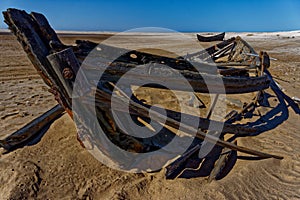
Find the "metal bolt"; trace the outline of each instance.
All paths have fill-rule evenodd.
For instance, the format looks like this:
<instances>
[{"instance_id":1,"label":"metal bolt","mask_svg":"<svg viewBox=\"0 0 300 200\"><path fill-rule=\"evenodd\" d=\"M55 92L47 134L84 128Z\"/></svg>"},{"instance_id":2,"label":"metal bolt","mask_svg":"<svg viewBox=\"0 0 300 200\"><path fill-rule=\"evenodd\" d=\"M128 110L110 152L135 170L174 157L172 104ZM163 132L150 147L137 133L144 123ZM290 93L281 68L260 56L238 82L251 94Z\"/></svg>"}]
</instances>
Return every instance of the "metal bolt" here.
<instances>
[{"instance_id":1,"label":"metal bolt","mask_svg":"<svg viewBox=\"0 0 300 200\"><path fill-rule=\"evenodd\" d=\"M67 79L73 79L74 74L71 68L64 68L63 72L62 73L64 78Z\"/></svg>"}]
</instances>

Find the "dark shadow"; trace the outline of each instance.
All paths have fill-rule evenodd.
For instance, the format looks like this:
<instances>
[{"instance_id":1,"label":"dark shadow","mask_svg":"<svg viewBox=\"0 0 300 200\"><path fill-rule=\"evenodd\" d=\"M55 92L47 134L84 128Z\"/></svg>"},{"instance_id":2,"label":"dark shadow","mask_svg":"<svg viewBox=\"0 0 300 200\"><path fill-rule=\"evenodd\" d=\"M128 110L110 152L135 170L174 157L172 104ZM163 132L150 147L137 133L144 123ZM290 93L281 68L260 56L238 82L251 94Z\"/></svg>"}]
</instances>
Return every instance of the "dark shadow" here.
<instances>
[{"instance_id":1,"label":"dark shadow","mask_svg":"<svg viewBox=\"0 0 300 200\"><path fill-rule=\"evenodd\" d=\"M227 176L233 168L236 163L238 158L237 153L237 151L231 151L229 156L228 159L227 159L225 164L217 174L216 173L215 179L218 180L219 180Z\"/></svg>"},{"instance_id":2,"label":"dark shadow","mask_svg":"<svg viewBox=\"0 0 300 200\"><path fill-rule=\"evenodd\" d=\"M247 124L247 126L252 127L254 127L258 129L258 132L247 135L245 136L255 136L260 134L266 131L271 130L275 128L281 124L288 119L289 115L288 108L285 102L283 97L279 95L277 95L277 99L279 100L279 104L274 108L254 122L251 122Z\"/></svg>"},{"instance_id":3,"label":"dark shadow","mask_svg":"<svg viewBox=\"0 0 300 200\"><path fill-rule=\"evenodd\" d=\"M214 162L217 158L217 155L221 153L220 148L215 146L213 150L204 158L199 158L198 153L199 155L199 149L192 154L186 157L182 156L180 157L172 163L166 168L166 178L169 179L174 179L178 177L182 178L186 178L203 177L209 175L212 169ZM189 149L182 155L184 155L191 149L193 149L197 144L197 143L201 145L202 141L198 139L195 139L193 143Z\"/></svg>"},{"instance_id":4,"label":"dark shadow","mask_svg":"<svg viewBox=\"0 0 300 200\"><path fill-rule=\"evenodd\" d=\"M271 78L269 78L271 81L270 86L277 96L282 96L283 99L285 99L294 111L296 114L300 114L300 109L298 104L293 101L295 100L293 100L282 91L281 90L276 83L272 78L272 76L268 70L265 71L265 73Z\"/></svg>"},{"instance_id":5,"label":"dark shadow","mask_svg":"<svg viewBox=\"0 0 300 200\"><path fill-rule=\"evenodd\" d=\"M182 171L179 177L180 178L188 178L204 177L209 176L214 167L214 165L218 158L222 150L222 148L218 146L215 146L213 149L205 158L201 159L198 156L199 151L196 152L191 159L189 159L185 165L185 167Z\"/></svg>"},{"instance_id":6,"label":"dark shadow","mask_svg":"<svg viewBox=\"0 0 300 200\"><path fill-rule=\"evenodd\" d=\"M216 164L219 160L223 147L215 146L211 152L204 158L199 158L198 155L199 150L183 162L181 162L173 168L171 172L167 170L167 179L184 178L190 179L191 178L204 177L211 176L211 173L215 173L214 176L217 181L225 177L232 170L238 159L247 160L260 160L264 158L252 156L237 156L237 151L231 151L230 156L221 164L225 165L221 167L215 172L213 172ZM269 107L273 110L271 110L255 122L251 122L245 125L245 127L252 128L252 127L257 128L255 132L247 134L243 133L242 135L235 135L227 141L233 141L235 138L245 136L253 136L258 135L264 132L275 128L286 120L287 120L289 115L287 106L282 96L276 94L279 104L273 108ZM167 111L170 113L169 117L180 121L180 117L186 117L190 118L197 117L191 115L179 113L169 110ZM141 101L136 97L132 94L131 100L144 106L150 109L150 106ZM264 100L265 106L269 105L268 100L270 97L276 97L265 92L264 97L268 99ZM248 117L250 118L254 115L255 107L242 117L246 118ZM198 125L199 128L207 128L203 122ZM202 143L202 141L198 139L193 145ZM150 120L145 118L145 122ZM136 115L131 117L135 119Z\"/></svg>"},{"instance_id":7,"label":"dark shadow","mask_svg":"<svg viewBox=\"0 0 300 200\"><path fill-rule=\"evenodd\" d=\"M215 146L211 152L204 158L199 158L198 156L199 150L195 153L183 163L181 163L174 168L167 168L167 179L183 178L188 179L200 177L214 176L216 180L220 180L230 173L234 166L237 160L237 151L232 151L225 153L228 157L221 163L219 163L221 169L213 171L217 164L221 155L222 147Z\"/></svg>"},{"instance_id":8,"label":"dark shadow","mask_svg":"<svg viewBox=\"0 0 300 200\"><path fill-rule=\"evenodd\" d=\"M258 102L260 106L267 107L271 107L269 101L269 99L272 97L276 97L273 95L268 94L270 93L264 92L263 91L262 98L259 99Z\"/></svg>"},{"instance_id":9,"label":"dark shadow","mask_svg":"<svg viewBox=\"0 0 300 200\"><path fill-rule=\"evenodd\" d=\"M263 98L266 98L261 106L265 106L271 108L271 110L254 122L247 123L246 126L249 127L253 127L257 129L257 131L251 134L235 135L226 141L232 142L235 139L239 137L251 136L255 136L267 131L274 129L288 119L289 115L288 105L286 105L286 95L277 92L275 88L273 90L276 96L265 93ZM176 178L190 178L203 177L210 176L220 156L222 148L217 146L206 157L202 159L198 158L198 152L189 158L185 163L178 167L176 173L172 176L167 178L173 179ZM254 156L237 156L237 151L231 151L234 152L228 160L226 160L224 166L220 168L215 177L216 180L219 180L225 177L233 168L235 164L238 159L245 160L251 160L253 161L267 159L263 158ZM278 105L274 107L270 107L268 100L271 97L277 97L278 101ZM247 114L243 116L245 118L252 117L255 109L251 109ZM297 113L297 108L294 107L295 112Z\"/></svg>"}]
</instances>

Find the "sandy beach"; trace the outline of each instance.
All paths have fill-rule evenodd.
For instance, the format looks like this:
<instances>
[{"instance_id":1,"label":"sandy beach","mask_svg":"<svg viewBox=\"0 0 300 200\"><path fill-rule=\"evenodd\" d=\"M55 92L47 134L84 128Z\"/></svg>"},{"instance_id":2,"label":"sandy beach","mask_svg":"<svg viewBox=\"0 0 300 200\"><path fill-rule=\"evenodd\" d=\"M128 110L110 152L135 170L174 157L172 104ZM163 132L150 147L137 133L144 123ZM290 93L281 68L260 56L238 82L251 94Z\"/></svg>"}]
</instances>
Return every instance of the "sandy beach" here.
<instances>
[{"instance_id":1,"label":"sandy beach","mask_svg":"<svg viewBox=\"0 0 300 200\"><path fill-rule=\"evenodd\" d=\"M4 149L0 148L0 199L126 199L266 199L300 199L300 117L288 106L288 114L275 128L253 137L238 138L238 144L266 152L284 156L283 160L268 159L264 160L250 160L238 159L231 172L223 179L207 183L207 177L181 178L174 180L166 180L164 170L156 173L128 173L111 169L99 162L82 147L77 140L75 124L66 113L58 119L48 128L43 136L33 143L3 155ZM0 139L3 139L49 109L57 104L47 87L37 73L20 45L14 36L7 32L0 32L0 39ZM300 98L300 30L290 32L256 33L226 33L226 39L235 36L239 35L258 51L267 51L269 55L277 60L272 62L269 70L288 96ZM80 39L101 42L111 36L113 33L89 34L71 33L59 33L62 41L66 44L74 44L75 39ZM159 100L166 97L164 93L150 97L146 90L141 95L152 103L164 103ZM159 41L162 35L138 35L142 41ZM191 44L176 43L164 48L175 49L189 48ZM120 46L130 48L133 42L128 38L128 43L120 44ZM243 95L238 99L241 103L252 95ZM194 42L197 46L195 34L187 33L189 37L194 38ZM168 101L166 106L172 107L172 103ZM276 103L271 97L271 106ZM282 117L283 111L278 113L278 117ZM148 43L151 48L156 48L153 44ZM267 92L272 93L269 88Z\"/></svg>"}]
</instances>

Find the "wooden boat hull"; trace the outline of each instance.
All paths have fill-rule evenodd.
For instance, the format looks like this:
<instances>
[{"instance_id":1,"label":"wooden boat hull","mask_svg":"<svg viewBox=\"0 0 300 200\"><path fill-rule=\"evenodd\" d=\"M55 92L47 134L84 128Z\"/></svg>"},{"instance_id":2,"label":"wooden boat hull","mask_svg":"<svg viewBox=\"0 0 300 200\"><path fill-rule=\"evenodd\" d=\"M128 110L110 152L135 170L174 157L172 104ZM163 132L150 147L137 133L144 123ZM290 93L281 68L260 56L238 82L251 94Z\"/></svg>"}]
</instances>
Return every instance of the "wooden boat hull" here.
<instances>
[{"instance_id":1,"label":"wooden boat hull","mask_svg":"<svg viewBox=\"0 0 300 200\"><path fill-rule=\"evenodd\" d=\"M225 36L225 32L215 35L211 36L203 36L199 34L197 34L197 39L201 42L208 42L219 41L223 41Z\"/></svg>"},{"instance_id":2,"label":"wooden boat hull","mask_svg":"<svg viewBox=\"0 0 300 200\"><path fill-rule=\"evenodd\" d=\"M227 147L232 150L239 151L264 158L272 158L282 159L282 157L253 150L225 141L213 135L207 134L202 131L208 131L210 123L223 124L209 119L209 117L191 116L178 112L168 110L167 118L161 108L145 104L140 100L136 101L131 97L126 97L123 90L113 86L120 78L132 68L145 64L145 59L152 63L162 63L180 72L190 84L195 92L226 93L232 94L259 91L269 87L269 79L264 75L257 77L250 77L246 75L232 76L232 69L219 67L215 69L222 69L225 76L218 74L216 70L209 74L210 64L203 64L208 71L199 73L195 70L189 59L173 58L162 57L135 51L123 55L114 62L105 64L105 51L101 50L101 55L104 61L102 66L87 66L86 74L81 74L80 68L82 61L94 48L96 44L88 42L80 42L75 46L67 46L62 43L43 15L36 13L27 14L26 12L15 9L9 9L4 14L5 21L17 37L35 68L48 86L58 102L71 116L80 121L78 128L78 138L91 146L98 145L102 153L116 165L123 166L119 161L109 157L111 149L105 145L101 145L100 139L94 136L101 133L92 119L96 116L93 111L96 110L97 121L110 141L125 151L137 153L146 153L149 149L157 148L157 144L144 142L144 139L126 134L116 122L112 115L112 111L129 112L133 115L152 120L156 123L167 125L177 130L181 130L191 136L196 132L196 138L207 141L220 147ZM146 78L152 79L154 83L163 81L167 81L178 90L188 90L178 82L178 75L160 68L151 69L151 73L146 67L142 72L127 76L130 82L137 83ZM234 51L237 42L242 41L234 39L213 47L207 55L213 59L229 55L228 61L236 61L239 57L233 57L241 51ZM238 135L256 134L259 128L225 122L222 134L231 133ZM75 79L78 75L85 78L80 79L79 84L87 87L91 86L88 90L79 92L77 97L72 95ZM118 109L110 107L114 88L118 90L120 95L114 96ZM76 104L79 100L79 109L84 110L86 115L81 115L72 105ZM177 131L171 133L164 127L163 135L169 137L175 135ZM195 118L199 119L200 123L194 125L193 120L181 121L181 117L190 119ZM160 148L164 146L166 141L161 141L161 137L156 140ZM86 107L85 97L92 101L92 107ZM99 72L103 73L100 84L97 76ZM134 62L130 58L130 54L136 54ZM121 50L114 47L107 48L116 51ZM222 85L216 84L217 80L221 80ZM96 81L97 85L92 84L88 81ZM207 79L212 87L207 87ZM160 87L156 85L147 85L151 87ZM206 54L201 52L200 57ZM242 65L242 62L234 62ZM144 160L138 160L140 164ZM217 48L225 48L224 50Z\"/></svg>"}]
</instances>

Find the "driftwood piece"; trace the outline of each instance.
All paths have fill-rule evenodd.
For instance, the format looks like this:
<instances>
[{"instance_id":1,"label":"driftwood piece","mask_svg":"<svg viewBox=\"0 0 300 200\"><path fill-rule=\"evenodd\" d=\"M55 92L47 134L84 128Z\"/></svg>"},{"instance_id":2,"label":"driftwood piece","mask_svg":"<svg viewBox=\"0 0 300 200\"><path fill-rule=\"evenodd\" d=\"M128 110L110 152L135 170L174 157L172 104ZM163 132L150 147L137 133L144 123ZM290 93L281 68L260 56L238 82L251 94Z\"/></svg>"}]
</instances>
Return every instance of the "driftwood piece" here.
<instances>
[{"instance_id":1,"label":"driftwood piece","mask_svg":"<svg viewBox=\"0 0 300 200\"><path fill-rule=\"evenodd\" d=\"M57 105L45 113L33 120L29 123L3 140L0 140L0 146L7 150L11 150L17 146L22 144L30 140L34 137L40 132L42 128L49 124L59 117L64 111L64 109L59 105Z\"/></svg>"}]
</instances>

